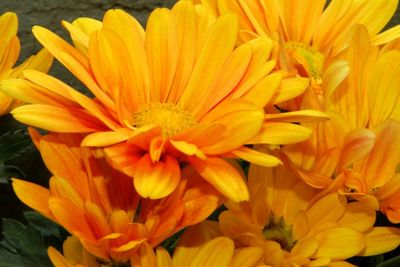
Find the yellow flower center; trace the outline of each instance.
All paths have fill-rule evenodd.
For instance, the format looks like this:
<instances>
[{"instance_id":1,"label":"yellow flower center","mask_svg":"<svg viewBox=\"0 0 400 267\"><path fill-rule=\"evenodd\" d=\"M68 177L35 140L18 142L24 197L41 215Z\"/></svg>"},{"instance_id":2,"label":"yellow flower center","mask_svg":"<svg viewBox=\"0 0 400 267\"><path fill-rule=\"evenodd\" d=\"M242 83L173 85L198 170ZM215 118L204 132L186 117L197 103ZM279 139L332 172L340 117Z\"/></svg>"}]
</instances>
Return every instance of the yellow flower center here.
<instances>
[{"instance_id":1,"label":"yellow flower center","mask_svg":"<svg viewBox=\"0 0 400 267\"><path fill-rule=\"evenodd\" d=\"M133 115L133 126L139 128L145 126L151 125L160 126L162 130L163 137L170 137L178 134L188 129L197 125L197 121L194 119L190 113L186 111L171 103L164 103L152 102L147 104L140 107Z\"/></svg>"},{"instance_id":2,"label":"yellow flower center","mask_svg":"<svg viewBox=\"0 0 400 267\"><path fill-rule=\"evenodd\" d=\"M283 218L282 217L278 218L277 217L273 217L267 226L264 227L263 232L264 236L267 240L271 240L276 242L280 244L281 248L287 251L289 251L292 249L296 242L297 241L293 239L292 234L292 230L290 226L286 225Z\"/></svg>"},{"instance_id":3,"label":"yellow flower center","mask_svg":"<svg viewBox=\"0 0 400 267\"><path fill-rule=\"evenodd\" d=\"M324 61L324 55L313 48L304 44L295 42L286 42L285 46L293 62L298 70L300 75L307 76L314 79L314 82L321 82L322 77L322 73Z\"/></svg>"}]
</instances>

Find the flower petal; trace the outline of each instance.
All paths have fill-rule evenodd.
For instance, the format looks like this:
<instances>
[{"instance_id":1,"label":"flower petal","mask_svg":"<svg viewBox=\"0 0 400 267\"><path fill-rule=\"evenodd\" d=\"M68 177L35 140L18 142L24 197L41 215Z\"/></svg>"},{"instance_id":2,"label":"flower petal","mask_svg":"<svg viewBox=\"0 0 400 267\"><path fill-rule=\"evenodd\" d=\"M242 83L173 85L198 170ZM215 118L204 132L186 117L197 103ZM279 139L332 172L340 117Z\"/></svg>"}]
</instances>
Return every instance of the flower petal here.
<instances>
[{"instance_id":1,"label":"flower petal","mask_svg":"<svg viewBox=\"0 0 400 267\"><path fill-rule=\"evenodd\" d=\"M233 166L228 163L224 160L219 158L209 158L206 160L198 160L194 158L190 158L189 160L191 164L207 182L214 186L217 190L230 199L236 202L244 201L249 199L249 195L246 184L244 182L243 178Z\"/></svg>"},{"instance_id":2,"label":"flower petal","mask_svg":"<svg viewBox=\"0 0 400 267\"><path fill-rule=\"evenodd\" d=\"M135 188L141 196L145 198L148 197L151 199L157 199L162 198L172 193L178 185L180 178L180 169L179 164L176 159L168 155L164 156L166 157L160 161L156 162L152 161L149 154L146 154L140 159L134 172L134 184Z\"/></svg>"}]
</instances>

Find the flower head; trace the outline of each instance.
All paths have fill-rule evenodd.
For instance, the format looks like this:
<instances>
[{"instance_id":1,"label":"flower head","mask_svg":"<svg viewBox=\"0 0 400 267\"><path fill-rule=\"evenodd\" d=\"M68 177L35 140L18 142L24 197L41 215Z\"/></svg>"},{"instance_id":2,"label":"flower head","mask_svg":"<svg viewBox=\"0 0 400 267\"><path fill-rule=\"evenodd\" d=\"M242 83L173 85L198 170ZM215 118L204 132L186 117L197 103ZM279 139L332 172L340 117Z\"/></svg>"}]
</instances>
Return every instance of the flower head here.
<instances>
[{"instance_id":1,"label":"flower head","mask_svg":"<svg viewBox=\"0 0 400 267\"><path fill-rule=\"evenodd\" d=\"M400 116L398 103L400 99L399 88L400 52L391 49L391 43L380 48L372 45L368 33L364 27L356 26L349 37L348 47L340 53L339 59L348 63L348 69L344 72L331 72L327 79L325 101L319 108L330 113L331 120L307 126L314 130L309 140L299 144L289 145L283 148L285 161L300 178L313 187L322 189L321 195L334 191L338 191L354 199L365 201L386 214L391 221L395 223L399 222L400 210L398 195L400 191L397 185L398 167L400 160L400 154L397 148L400 144ZM314 106L310 100L306 100L306 105Z\"/></svg>"},{"instance_id":2,"label":"flower head","mask_svg":"<svg viewBox=\"0 0 400 267\"><path fill-rule=\"evenodd\" d=\"M338 53L347 46L346 37L354 25L360 24L366 27L374 45L381 45L396 39L400 36L399 26L386 31L380 32L396 11L398 0L352 1L335 0L331 1L321 0L307 0L303 1L291 0L276 1L272 0L250 0L246 1L238 0L222 0L218 1L212 0L193 0L197 3L219 15L229 12L233 12L239 16L240 40L244 42L261 36L269 38L277 43L279 52L276 53L279 68L294 72L301 76L310 78L312 91L320 98L322 98L321 86L325 81L324 77L329 68L336 60ZM285 107L288 108L299 108L299 105Z\"/></svg>"},{"instance_id":3,"label":"flower head","mask_svg":"<svg viewBox=\"0 0 400 267\"><path fill-rule=\"evenodd\" d=\"M203 182L199 183L198 178L187 170L183 172L183 177L174 191L166 198L157 200L143 199L135 192L129 177L111 168L105 161L101 151L95 152L87 148L78 147L81 139L75 135L59 134L52 134L41 137L37 132L33 132L32 137L39 148L45 164L54 175L50 180L50 186L49 190L33 183L13 178L13 187L16 194L24 203L61 225L72 234L76 236L85 248L92 254L104 261L126 262L136 252L140 244L146 242L154 247L176 232L189 225L195 224L207 218L220 204L220 195L209 185Z\"/></svg>"},{"instance_id":4,"label":"flower head","mask_svg":"<svg viewBox=\"0 0 400 267\"><path fill-rule=\"evenodd\" d=\"M33 69L45 72L47 72L52 63L52 56L45 50L43 50L36 55L31 57L17 67L13 68L14 65L18 59L20 51L20 45L18 37L17 38L18 22L17 15L12 12L7 12L0 16L0 81L6 79L19 77L24 69ZM1 92L0 93L0 115L6 114L15 107L21 104L21 102L8 96Z\"/></svg>"},{"instance_id":5,"label":"flower head","mask_svg":"<svg viewBox=\"0 0 400 267\"><path fill-rule=\"evenodd\" d=\"M300 78L284 79L282 72L271 73L276 61L270 59L272 45L266 38L259 38L235 48L238 29L237 18L232 13L216 18L205 9L197 8L188 1L181 1L171 10L164 8L153 11L149 18L145 31L134 18L120 10L109 10L105 15L102 22L80 18L72 24L64 22L64 26L69 30L77 48L70 45L48 30L38 27L33 28L34 35L52 54L86 85L94 97L90 98L52 77L33 71L24 71L24 79L12 80L2 84L1 90L33 104L14 109L12 113L17 120L30 125L57 132L86 134L81 146L101 147L113 167L134 178L134 185L140 196L155 199L164 197L172 193L179 184L181 164L190 164L210 183L228 198L239 201L248 199L248 192L242 177L224 158L229 157L240 158L266 166L275 166L281 162L275 157L257 152L245 145L264 143L278 144L299 142L309 137L311 131L301 126L290 123L290 115L274 116L266 123L264 108L274 109L274 105L301 94L309 82Z\"/></svg>"},{"instance_id":6,"label":"flower head","mask_svg":"<svg viewBox=\"0 0 400 267\"><path fill-rule=\"evenodd\" d=\"M300 266L328 266L341 263L346 259L358 255L367 256L382 253L393 249L400 244L400 233L397 228L383 227L373 227L375 220L375 210L371 207L367 206L360 202L348 202L345 197L336 193L332 193L320 198L315 198L317 190L306 185L285 167L280 166L272 170L254 165L250 167L249 180L250 201L241 203L227 202L228 210L221 213L219 219L222 232L235 241L238 247L257 246L262 248L265 252L264 262L268 265L275 266L295 265ZM384 246L378 245L385 237L387 241Z\"/></svg>"}]
</instances>

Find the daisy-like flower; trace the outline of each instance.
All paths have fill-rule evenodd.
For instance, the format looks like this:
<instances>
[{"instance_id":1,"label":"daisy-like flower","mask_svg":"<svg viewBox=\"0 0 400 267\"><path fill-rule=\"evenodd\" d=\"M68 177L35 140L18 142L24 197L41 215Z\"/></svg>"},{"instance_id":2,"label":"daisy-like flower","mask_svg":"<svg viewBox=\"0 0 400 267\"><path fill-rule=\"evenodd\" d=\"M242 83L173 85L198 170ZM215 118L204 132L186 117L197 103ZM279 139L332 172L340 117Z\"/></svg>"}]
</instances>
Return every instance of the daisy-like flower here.
<instances>
[{"instance_id":1,"label":"daisy-like flower","mask_svg":"<svg viewBox=\"0 0 400 267\"><path fill-rule=\"evenodd\" d=\"M89 89L94 97L90 98L52 77L33 71L24 72L25 79L11 80L1 84L1 89L8 94L33 104L17 108L12 111L13 116L21 122L55 132L78 133L86 134L82 146L102 147L113 167L134 178L134 185L140 196L155 199L165 197L175 190L181 177L180 166L187 163L193 166L202 177L230 199L240 201L248 199L248 192L242 177L224 158L229 157L239 158L265 166L275 166L281 162L275 157L257 152L245 145L263 143L282 144L299 142L309 137L311 131L301 126L289 123L291 115L275 116L264 124L264 109L292 98L304 92L308 84L307 79L296 78L286 79L281 83L283 72L271 73L275 66L275 60L269 60L273 45L266 38L259 38L235 48L238 30L237 18L232 13L216 18L204 8L196 8L187 0L176 4L172 10L164 8L153 11L150 15L145 32L134 18L119 9L106 12L102 22L82 18L72 24L64 22L76 45L76 49L45 28L34 27L33 32L37 39ZM294 121L303 115L295 114Z\"/></svg>"},{"instance_id":2,"label":"daisy-like flower","mask_svg":"<svg viewBox=\"0 0 400 267\"><path fill-rule=\"evenodd\" d=\"M143 243L137 253L131 258L130 267L205 267L249 267L262 266L261 263L263 256L263 249L256 247L251 247L240 249L235 249L234 243L231 239L222 236L212 237L204 231L199 231L201 227L195 226L186 230L182 237L174 252L172 257L163 247L157 247L155 251L148 243ZM98 262L95 257L83 248L75 237L70 237L63 243L63 255L51 247L48 250L48 254L52 262L55 267L102 267L109 266Z\"/></svg>"},{"instance_id":3,"label":"daisy-like flower","mask_svg":"<svg viewBox=\"0 0 400 267\"><path fill-rule=\"evenodd\" d=\"M400 151L396 148L400 147L400 109L398 105L400 98L400 64L400 52L392 49L391 43L381 48L371 45L368 33L364 27L358 26L353 29L352 37L349 42L349 47L342 52L339 58L348 63L348 69L343 72L333 72L327 77L328 81L325 92L325 102L319 107L331 115L331 120L307 126L313 129L312 138L300 144L290 145L283 148L284 154L287 158L286 162L300 178L315 188L323 189L322 195L336 190L353 198L367 202L377 209L379 208L394 223L400 223L400 188L398 184L399 175ZM306 105L315 106L310 99Z\"/></svg>"},{"instance_id":4,"label":"daisy-like flower","mask_svg":"<svg viewBox=\"0 0 400 267\"><path fill-rule=\"evenodd\" d=\"M52 64L52 56L45 50L43 50L36 55L29 58L19 66L12 68L18 59L20 52L20 44L17 36L18 26L18 19L16 14L12 12L7 12L0 16L0 81L11 78L15 78L21 76L21 72L26 69L34 69L40 71L47 72ZM0 115L5 115L13 108L21 104L21 102L0 92Z\"/></svg>"},{"instance_id":5,"label":"daisy-like flower","mask_svg":"<svg viewBox=\"0 0 400 267\"><path fill-rule=\"evenodd\" d=\"M357 255L362 256L367 256L384 253L397 247L400 243L400 230L396 228L384 227L373 227L375 220L375 209L358 202L348 202L345 197L336 193L329 194L319 199L315 199L316 190L308 186L286 168L282 166L272 169L251 165L249 172L249 181L250 201L239 203L227 202L228 210L221 213L219 219L222 232L237 243L237 247L258 246L265 251L264 263L270 266L353 266L345 262L346 259Z\"/></svg>"},{"instance_id":6,"label":"daisy-like flower","mask_svg":"<svg viewBox=\"0 0 400 267\"><path fill-rule=\"evenodd\" d=\"M209 185L203 182L188 170L183 172L183 177L174 191L166 198L157 200L143 199L135 192L129 177L111 168L105 161L101 152L96 152L79 146L81 139L75 135L63 134L52 134L41 137L34 131L31 136L39 148L43 159L47 167L54 175L50 180L50 186L49 190L33 183L13 178L13 189L21 201L62 226L69 232L77 237L86 250L105 262L121 263L128 261L144 241L154 247L173 234L189 225L199 223L209 216L220 204L220 195Z\"/></svg>"},{"instance_id":7,"label":"daisy-like flower","mask_svg":"<svg viewBox=\"0 0 400 267\"><path fill-rule=\"evenodd\" d=\"M395 39L400 36L400 25L380 33L380 32L396 11L398 0L371 0L352 1L334 0L330 1L324 0L284 0L280 1L268 0L195 0L194 2L199 3L218 14L224 14L228 12L234 12L239 15L240 33L240 40L244 42L261 36L270 38L279 44L279 52L277 57L281 68L293 71L302 76L310 78L313 91L321 98L321 88L325 74L328 70L330 65L334 63L335 56L347 45L345 39L351 27L359 23L366 27L375 45L380 45Z\"/></svg>"}]
</instances>

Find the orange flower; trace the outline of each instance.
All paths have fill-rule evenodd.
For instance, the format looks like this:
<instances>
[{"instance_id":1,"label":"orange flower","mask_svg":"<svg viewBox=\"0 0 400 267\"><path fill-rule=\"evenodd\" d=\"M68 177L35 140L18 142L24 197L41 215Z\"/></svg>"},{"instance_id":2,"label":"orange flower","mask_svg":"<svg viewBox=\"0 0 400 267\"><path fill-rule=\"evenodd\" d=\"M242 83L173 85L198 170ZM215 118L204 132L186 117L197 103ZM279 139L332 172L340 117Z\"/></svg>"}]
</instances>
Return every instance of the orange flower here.
<instances>
[{"instance_id":1,"label":"orange flower","mask_svg":"<svg viewBox=\"0 0 400 267\"><path fill-rule=\"evenodd\" d=\"M340 59L347 62L349 67L345 72L333 72L328 76L325 97L326 101L318 106L321 110L329 112L331 120L313 125L308 125L313 131L312 137L307 141L300 144L286 146L283 150L286 157L285 161L301 179L313 187L323 189L321 195L337 190L342 193L357 199L369 202L374 207L384 212L393 223L400 223L400 189L397 185L398 167L400 160L400 152L397 148L400 144L400 109L397 104L400 100L399 90L400 86L400 51L391 50L391 43L381 48L372 45L365 27L359 26L354 28L349 41L349 46L340 55ZM318 105L310 99L305 99L303 105L314 107Z\"/></svg>"},{"instance_id":2,"label":"orange flower","mask_svg":"<svg viewBox=\"0 0 400 267\"><path fill-rule=\"evenodd\" d=\"M259 38L235 48L238 26L236 16L229 14L216 18L204 9L194 7L189 1L181 1L171 10L164 8L156 10L151 14L145 32L134 18L120 10L110 10L105 14L103 22L81 19L71 24L64 22L64 26L69 30L77 48L73 47L48 30L37 26L33 30L35 37L90 90L95 98L90 98L74 90L55 78L33 71L24 72L25 79L11 80L1 84L2 91L32 104L14 109L12 113L16 119L24 123L51 131L88 134L82 142L82 146L105 147L105 155L115 168L134 178L134 186L141 196L155 199L165 197L175 190L181 177L180 163L189 163L210 183L226 196L235 201L248 200L248 191L240 174L225 161L224 157L239 158L265 166L274 166L280 163L277 158L257 152L244 145L266 143L275 145L299 142L309 137L311 131L301 126L290 123L292 114L280 116L273 115L264 123L264 106L274 110L274 105L288 100L302 93L308 85L307 80L299 78L283 79L283 72L271 73L276 61L269 60L273 44L264 38ZM295 122L304 116L300 114L293 114ZM305 119L311 115L306 110ZM312 115L323 117L320 112Z\"/></svg>"},{"instance_id":3,"label":"orange flower","mask_svg":"<svg viewBox=\"0 0 400 267\"><path fill-rule=\"evenodd\" d=\"M130 178L123 174L110 168L104 160L102 153L79 147L81 139L75 135L61 134L52 134L40 137L37 132L32 132L33 139L39 148L43 159L47 167L54 175L50 180L50 190L29 182L13 178L13 187L16 194L24 203L61 225L69 232L77 237L85 248L94 255L106 261L124 262L128 260L142 242L147 242L154 247L176 232L189 225L195 224L207 218L218 206L220 202L219 195L206 182L199 183L197 177L187 169L182 172L183 177L173 193L166 198L158 200L141 199L134 190Z\"/></svg>"},{"instance_id":4,"label":"orange flower","mask_svg":"<svg viewBox=\"0 0 400 267\"><path fill-rule=\"evenodd\" d=\"M218 237L204 236L205 232L199 232L201 227L195 226L190 228L182 235L181 240L177 246L172 258L165 249L158 246L155 252L147 243L143 243L137 253L131 258L130 265L132 267L185 267L189 266L194 267L247 267L258 266L263 257L263 250L257 247L238 249L235 250L233 241L226 237ZM69 237L63 244L63 255L51 247L47 250L51 260L55 267L93 267L110 266L103 263L98 263L94 257L80 245L78 240L73 237Z\"/></svg>"},{"instance_id":5,"label":"orange flower","mask_svg":"<svg viewBox=\"0 0 400 267\"><path fill-rule=\"evenodd\" d=\"M366 27L374 45L380 45L400 37L400 25L379 34L395 12L398 4L398 0L368 0L352 1L334 0L330 1L324 0L278 0L192 0L197 3L201 2L203 6L217 14L224 14L228 12L234 12L239 16L240 34L241 43L259 37L267 37L279 44L279 51L277 57L281 69L293 71L302 76L310 78L313 91L321 98L321 86L325 81L324 76L332 64L331 71L337 67L335 60L336 55L347 45L345 39L351 28L355 25L360 24ZM293 107L298 109L299 105Z\"/></svg>"},{"instance_id":6,"label":"orange flower","mask_svg":"<svg viewBox=\"0 0 400 267\"><path fill-rule=\"evenodd\" d=\"M12 67L18 59L20 51L20 45L18 37L17 38L18 22L17 15L12 12L5 12L0 18L0 81L11 78L15 78L21 76L21 72L26 69L34 69L40 71L47 72L52 64L52 56L45 50L43 50L36 55L31 57L15 68ZM5 115L12 109L22 103L22 102L12 98L0 92L0 115Z\"/></svg>"},{"instance_id":7,"label":"orange flower","mask_svg":"<svg viewBox=\"0 0 400 267\"><path fill-rule=\"evenodd\" d=\"M256 246L264 249L265 255L264 263L271 266L336 266L342 264L341 266L352 266L343 260L357 255L362 256L367 256L384 253L397 247L400 243L400 230L396 228L384 227L372 227L375 221L375 213L374 209L359 202L348 202L345 197L334 192L315 200L316 189L311 188L298 179L286 168L282 166L270 169L252 165L249 172L249 181L250 201L239 203L227 202L228 210L221 213L219 218L222 232L237 242L237 247Z\"/></svg>"}]
</instances>

